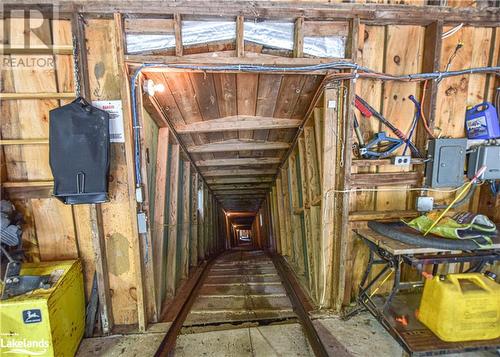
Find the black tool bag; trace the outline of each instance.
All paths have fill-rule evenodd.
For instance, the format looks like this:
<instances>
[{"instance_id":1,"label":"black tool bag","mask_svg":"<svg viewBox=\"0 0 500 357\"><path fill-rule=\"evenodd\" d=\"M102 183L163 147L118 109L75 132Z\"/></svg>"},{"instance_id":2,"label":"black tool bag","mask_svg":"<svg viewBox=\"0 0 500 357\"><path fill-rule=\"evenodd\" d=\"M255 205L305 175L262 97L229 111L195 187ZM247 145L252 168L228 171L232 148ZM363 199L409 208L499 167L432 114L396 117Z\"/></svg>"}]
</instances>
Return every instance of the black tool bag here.
<instances>
[{"instance_id":1,"label":"black tool bag","mask_svg":"<svg viewBox=\"0 0 500 357\"><path fill-rule=\"evenodd\" d=\"M91 105L81 97L71 103L50 111L50 130L49 134L50 152L50 164L54 180L53 195L66 204L76 204L99 203L108 201L108 192L109 152L110 148L109 141L109 114Z\"/></svg>"}]
</instances>

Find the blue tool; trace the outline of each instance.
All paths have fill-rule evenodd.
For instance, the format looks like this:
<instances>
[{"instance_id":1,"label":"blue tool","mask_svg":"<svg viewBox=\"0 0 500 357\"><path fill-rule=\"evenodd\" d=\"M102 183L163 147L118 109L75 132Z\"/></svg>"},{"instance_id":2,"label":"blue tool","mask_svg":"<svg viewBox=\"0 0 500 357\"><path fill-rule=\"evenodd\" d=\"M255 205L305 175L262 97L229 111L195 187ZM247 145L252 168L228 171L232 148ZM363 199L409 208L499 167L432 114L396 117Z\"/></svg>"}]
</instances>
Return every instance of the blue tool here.
<instances>
[{"instance_id":1,"label":"blue tool","mask_svg":"<svg viewBox=\"0 0 500 357\"><path fill-rule=\"evenodd\" d=\"M385 132L380 132L375 134L374 138L363 146L359 148L359 152L362 157L371 159L378 158L384 158L390 155L402 145L403 145L404 141L400 139L396 138L388 137Z\"/></svg>"}]
</instances>

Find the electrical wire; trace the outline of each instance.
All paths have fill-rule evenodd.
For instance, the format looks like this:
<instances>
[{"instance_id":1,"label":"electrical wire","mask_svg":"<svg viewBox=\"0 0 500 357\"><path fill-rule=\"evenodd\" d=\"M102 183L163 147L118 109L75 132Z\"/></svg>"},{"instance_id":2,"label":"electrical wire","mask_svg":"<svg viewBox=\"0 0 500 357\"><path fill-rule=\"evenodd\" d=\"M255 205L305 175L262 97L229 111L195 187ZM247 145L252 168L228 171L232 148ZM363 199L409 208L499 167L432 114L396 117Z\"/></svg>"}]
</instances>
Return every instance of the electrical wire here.
<instances>
[{"instance_id":1,"label":"electrical wire","mask_svg":"<svg viewBox=\"0 0 500 357\"><path fill-rule=\"evenodd\" d=\"M462 23L447 31L442 34L441 39L446 39L446 38L451 36L458 32L462 28L464 24Z\"/></svg>"},{"instance_id":2,"label":"electrical wire","mask_svg":"<svg viewBox=\"0 0 500 357\"><path fill-rule=\"evenodd\" d=\"M456 46L452 54L451 54L449 59L445 68L445 72L448 72L450 67L451 67L452 62L457 55L459 51L464 45L461 41L459 41Z\"/></svg>"},{"instance_id":3,"label":"electrical wire","mask_svg":"<svg viewBox=\"0 0 500 357\"><path fill-rule=\"evenodd\" d=\"M331 80L338 80L362 77L383 80L408 81L421 81L433 79L439 80L443 78L468 74L485 73L495 73L497 76L500 72L500 67L484 67L472 68L454 71L426 73L421 73L402 75L392 75L375 71L367 67L361 66L357 64L345 61L335 61L321 64L292 67L285 67L261 65L203 65L181 64L147 63L140 64L134 73L131 79L131 88L132 114L133 127L136 187L140 187L142 184L140 154L140 135L137 111L137 100L136 96L137 82L140 73L146 68L159 68L185 70L200 71L204 72L208 71L219 72L231 71L246 72L266 72L270 73L289 72L310 72L330 70L341 70L350 69L355 71L346 77L344 73L339 76L327 75Z\"/></svg>"},{"instance_id":4,"label":"electrical wire","mask_svg":"<svg viewBox=\"0 0 500 357\"><path fill-rule=\"evenodd\" d=\"M324 196L328 196L329 194L336 193L344 193L367 192L397 192L420 191L433 192L448 193L452 193L457 191L464 187L468 183L464 183L464 184L456 188L452 189L436 189L425 187L414 188L408 187L397 187L375 188L363 188L343 190L339 190L333 189L327 190L324 194Z\"/></svg>"},{"instance_id":5,"label":"electrical wire","mask_svg":"<svg viewBox=\"0 0 500 357\"><path fill-rule=\"evenodd\" d=\"M418 109L416 112L415 110L414 116L410 129L406 135L408 140L406 141L404 149L402 153L403 156L405 156L407 150L414 131L417 123L418 121L419 113Z\"/></svg>"}]
</instances>

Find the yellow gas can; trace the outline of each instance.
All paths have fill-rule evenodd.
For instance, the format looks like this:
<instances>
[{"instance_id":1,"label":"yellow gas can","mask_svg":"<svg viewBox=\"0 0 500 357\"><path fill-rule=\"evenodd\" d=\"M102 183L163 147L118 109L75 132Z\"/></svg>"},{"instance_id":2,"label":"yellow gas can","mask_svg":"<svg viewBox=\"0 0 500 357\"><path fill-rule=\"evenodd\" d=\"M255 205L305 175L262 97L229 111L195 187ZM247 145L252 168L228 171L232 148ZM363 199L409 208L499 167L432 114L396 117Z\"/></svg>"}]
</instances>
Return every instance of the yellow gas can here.
<instances>
[{"instance_id":1,"label":"yellow gas can","mask_svg":"<svg viewBox=\"0 0 500 357\"><path fill-rule=\"evenodd\" d=\"M418 319L440 338L445 341L452 342L500 338L500 284L480 273L465 273L463 274L451 274L444 276L437 276L426 280L418 314Z\"/></svg>"},{"instance_id":2,"label":"yellow gas can","mask_svg":"<svg viewBox=\"0 0 500 357\"><path fill-rule=\"evenodd\" d=\"M85 310L82 269L80 261L73 261L56 262L24 263L20 275L51 275L51 279L56 282L48 289L38 289L25 294L0 301L0 356L74 356L84 332L85 318Z\"/></svg>"}]
</instances>

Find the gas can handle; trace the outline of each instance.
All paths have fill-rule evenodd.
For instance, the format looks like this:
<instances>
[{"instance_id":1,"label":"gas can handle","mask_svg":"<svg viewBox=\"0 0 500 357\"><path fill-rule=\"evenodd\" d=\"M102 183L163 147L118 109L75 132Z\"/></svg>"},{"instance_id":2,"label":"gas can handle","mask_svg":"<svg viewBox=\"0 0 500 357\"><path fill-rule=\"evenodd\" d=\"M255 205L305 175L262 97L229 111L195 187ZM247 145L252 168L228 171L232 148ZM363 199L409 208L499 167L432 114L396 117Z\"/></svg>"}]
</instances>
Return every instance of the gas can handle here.
<instances>
[{"instance_id":1,"label":"gas can handle","mask_svg":"<svg viewBox=\"0 0 500 357\"><path fill-rule=\"evenodd\" d=\"M481 112L477 109L480 107L484 107L484 109L480 111L484 111L488 109L489 108L489 104L488 102L484 102L476 105L472 108L471 107L470 111L475 112Z\"/></svg>"},{"instance_id":2,"label":"gas can handle","mask_svg":"<svg viewBox=\"0 0 500 357\"><path fill-rule=\"evenodd\" d=\"M485 290L489 292L492 292L491 288L487 285L486 286L485 282L476 275L462 274L451 274L447 275L447 277L460 291L461 289L459 281L460 279L472 281Z\"/></svg>"}]
</instances>

